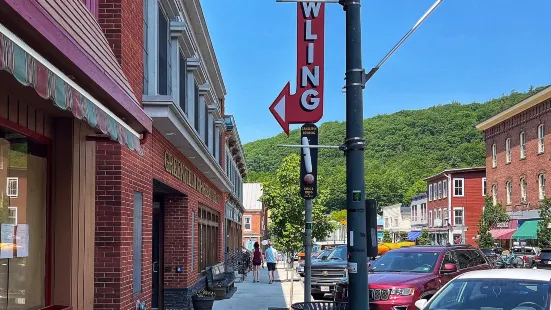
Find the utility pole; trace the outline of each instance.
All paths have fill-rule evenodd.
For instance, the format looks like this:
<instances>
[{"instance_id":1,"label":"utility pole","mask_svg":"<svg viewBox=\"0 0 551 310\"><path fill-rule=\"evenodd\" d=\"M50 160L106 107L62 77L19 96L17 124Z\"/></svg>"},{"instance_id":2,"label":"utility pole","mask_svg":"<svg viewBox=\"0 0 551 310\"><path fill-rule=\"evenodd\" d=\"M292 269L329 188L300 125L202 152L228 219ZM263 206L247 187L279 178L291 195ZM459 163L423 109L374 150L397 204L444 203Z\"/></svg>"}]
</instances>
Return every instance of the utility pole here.
<instances>
[{"instance_id":1,"label":"utility pole","mask_svg":"<svg viewBox=\"0 0 551 310\"><path fill-rule=\"evenodd\" d=\"M362 63L360 0L344 0L344 8L346 15L346 134L345 140L347 197L347 234L349 292L348 296L349 310L363 310L368 309L367 253L365 198L364 149L363 103L364 71Z\"/></svg>"}]
</instances>

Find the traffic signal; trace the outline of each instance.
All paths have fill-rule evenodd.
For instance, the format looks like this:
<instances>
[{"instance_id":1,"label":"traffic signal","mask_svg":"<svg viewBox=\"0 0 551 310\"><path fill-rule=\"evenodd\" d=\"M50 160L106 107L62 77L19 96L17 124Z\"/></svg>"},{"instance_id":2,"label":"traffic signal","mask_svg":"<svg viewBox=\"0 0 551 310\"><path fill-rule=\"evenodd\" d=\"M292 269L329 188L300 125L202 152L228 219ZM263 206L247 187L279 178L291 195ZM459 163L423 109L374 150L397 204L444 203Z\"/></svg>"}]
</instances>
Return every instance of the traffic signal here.
<instances>
[{"instance_id":1,"label":"traffic signal","mask_svg":"<svg viewBox=\"0 0 551 310\"><path fill-rule=\"evenodd\" d=\"M366 213L365 211L366 217L366 223L367 245L367 257L374 257L378 256L378 250L377 227L377 201L374 199L366 199L365 203Z\"/></svg>"},{"instance_id":2,"label":"traffic signal","mask_svg":"<svg viewBox=\"0 0 551 310\"><path fill-rule=\"evenodd\" d=\"M300 183L300 190L301 196L305 199L314 199L317 195L317 172L318 150L317 148L301 148L301 160ZM301 126L301 145L318 145L318 127L314 124L308 123Z\"/></svg>"}]
</instances>

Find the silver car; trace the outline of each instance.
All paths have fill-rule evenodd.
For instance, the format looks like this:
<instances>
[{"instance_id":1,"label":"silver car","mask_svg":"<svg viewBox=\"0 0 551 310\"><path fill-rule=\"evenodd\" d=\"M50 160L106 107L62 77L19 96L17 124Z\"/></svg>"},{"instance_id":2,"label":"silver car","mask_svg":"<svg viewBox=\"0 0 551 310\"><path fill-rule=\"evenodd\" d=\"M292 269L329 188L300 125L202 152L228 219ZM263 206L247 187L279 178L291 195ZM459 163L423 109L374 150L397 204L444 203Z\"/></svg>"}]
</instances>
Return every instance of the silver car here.
<instances>
[{"instance_id":1,"label":"silver car","mask_svg":"<svg viewBox=\"0 0 551 310\"><path fill-rule=\"evenodd\" d=\"M440 289L430 300L422 299L415 302L415 306L421 310L452 309L478 309L547 310L551 309L551 270L513 269L491 269L485 270L468 272L457 277Z\"/></svg>"}]
</instances>

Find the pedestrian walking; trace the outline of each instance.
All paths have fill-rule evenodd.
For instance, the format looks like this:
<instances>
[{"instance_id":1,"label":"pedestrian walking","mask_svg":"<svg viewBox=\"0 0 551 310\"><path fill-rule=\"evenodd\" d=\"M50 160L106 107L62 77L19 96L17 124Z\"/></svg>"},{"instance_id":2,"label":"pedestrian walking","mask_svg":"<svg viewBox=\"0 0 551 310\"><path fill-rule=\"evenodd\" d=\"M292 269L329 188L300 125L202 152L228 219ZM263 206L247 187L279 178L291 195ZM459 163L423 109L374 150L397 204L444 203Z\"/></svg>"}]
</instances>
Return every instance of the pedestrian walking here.
<instances>
[{"instance_id":1,"label":"pedestrian walking","mask_svg":"<svg viewBox=\"0 0 551 310\"><path fill-rule=\"evenodd\" d=\"M254 243L253 262L253 283L257 283L259 282L260 270L259 270L261 265L263 264L262 255L258 241Z\"/></svg>"},{"instance_id":2,"label":"pedestrian walking","mask_svg":"<svg viewBox=\"0 0 551 310\"><path fill-rule=\"evenodd\" d=\"M269 283L271 284L274 282L275 278L275 273L277 261L277 257L278 253L273 247L271 240L269 243L268 241L268 247L265 251L265 254L267 265L269 276Z\"/></svg>"}]
</instances>

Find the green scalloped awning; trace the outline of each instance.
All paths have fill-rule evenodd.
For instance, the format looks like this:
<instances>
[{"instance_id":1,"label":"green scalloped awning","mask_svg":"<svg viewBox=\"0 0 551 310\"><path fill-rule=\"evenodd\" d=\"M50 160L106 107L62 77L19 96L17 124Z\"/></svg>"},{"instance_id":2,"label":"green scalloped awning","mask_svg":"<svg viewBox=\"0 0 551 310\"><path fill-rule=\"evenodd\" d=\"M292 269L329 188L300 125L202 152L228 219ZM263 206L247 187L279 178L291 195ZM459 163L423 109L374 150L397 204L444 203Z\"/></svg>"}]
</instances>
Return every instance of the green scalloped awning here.
<instances>
[{"instance_id":1,"label":"green scalloped awning","mask_svg":"<svg viewBox=\"0 0 551 310\"><path fill-rule=\"evenodd\" d=\"M531 220L529 221L525 221L512 236L511 239L518 240L533 240L537 239L538 224L541 220Z\"/></svg>"},{"instance_id":2,"label":"green scalloped awning","mask_svg":"<svg viewBox=\"0 0 551 310\"><path fill-rule=\"evenodd\" d=\"M99 130L104 134L108 135L112 140L116 141L141 155L143 151L140 144L140 135L132 129L115 115L46 60L6 28L0 24L0 69L9 72L23 85L33 87L40 97L53 101L54 105L63 110L70 111L76 118L86 121L91 127Z\"/></svg>"}]
</instances>

